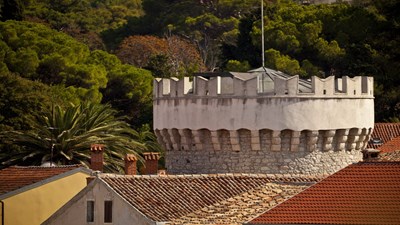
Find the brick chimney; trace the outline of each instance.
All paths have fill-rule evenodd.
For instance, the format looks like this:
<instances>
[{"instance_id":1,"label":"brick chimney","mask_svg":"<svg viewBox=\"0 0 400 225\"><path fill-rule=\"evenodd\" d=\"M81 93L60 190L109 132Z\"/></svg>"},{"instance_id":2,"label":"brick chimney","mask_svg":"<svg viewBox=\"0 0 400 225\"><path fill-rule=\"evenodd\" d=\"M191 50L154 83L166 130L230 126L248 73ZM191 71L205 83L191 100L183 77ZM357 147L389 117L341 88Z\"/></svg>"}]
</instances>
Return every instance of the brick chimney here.
<instances>
[{"instance_id":1,"label":"brick chimney","mask_svg":"<svg viewBox=\"0 0 400 225\"><path fill-rule=\"evenodd\" d=\"M127 154L125 157L125 175L136 175L137 173L137 157L135 155L131 154Z\"/></svg>"},{"instance_id":2,"label":"brick chimney","mask_svg":"<svg viewBox=\"0 0 400 225\"><path fill-rule=\"evenodd\" d=\"M158 161L160 157L160 153L156 152L146 152L142 154L144 155L143 156L145 161L145 172L144 172L146 175L157 174L158 170Z\"/></svg>"},{"instance_id":3,"label":"brick chimney","mask_svg":"<svg viewBox=\"0 0 400 225\"><path fill-rule=\"evenodd\" d=\"M362 150L363 156L363 160L365 161L377 159L379 155L380 151L381 150L373 149L364 149L366 150Z\"/></svg>"},{"instance_id":4,"label":"brick chimney","mask_svg":"<svg viewBox=\"0 0 400 225\"><path fill-rule=\"evenodd\" d=\"M104 145L100 144L92 144L90 149L91 151L91 169L95 171L98 171L103 172L103 161L104 161L103 157Z\"/></svg>"}]
</instances>

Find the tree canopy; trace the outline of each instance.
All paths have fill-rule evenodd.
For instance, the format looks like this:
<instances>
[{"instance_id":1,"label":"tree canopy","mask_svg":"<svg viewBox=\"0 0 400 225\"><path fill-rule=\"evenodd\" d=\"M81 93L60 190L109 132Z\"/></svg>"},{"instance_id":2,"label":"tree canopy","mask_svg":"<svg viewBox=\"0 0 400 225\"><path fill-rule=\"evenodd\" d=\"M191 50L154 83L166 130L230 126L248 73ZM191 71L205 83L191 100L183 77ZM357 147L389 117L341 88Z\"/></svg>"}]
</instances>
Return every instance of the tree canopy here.
<instances>
[{"instance_id":1,"label":"tree canopy","mask_svg":"<svg viewBox=\"0 0 400 225\"><path fill-rule=\"evenodd\" d=\"M56 105L41 113L35 114L29 121L33 129L21 131L18 130L0 133L1 139L7 144L14 144L20 147L18 150L0 152L0 160L4 166L17 163L21 165L40 165L47 162L64 165L79 164L89 167L90 157L90 147L92 143L100 144L104 144L107 149L105 152L105 171L112 172L119 172L123 171L123 159L126 153L136 154L139 159L139 153L145 150L145 145L138 142L139 134L126 123L116 116L116 111L109 105L104 105L93 103L84 103L80 105L63 108Z\"/></svg>"},{"instance_id":2,"label":"tree canopy","mask_svg":"<svg viewBox=\"0 0 400 225\"><path fill-rule=\"evenodd\" d=\"M19 132L30 134L35 130L32 120L40 121L38 115L45 115L52 106L58 105L60 114L69 110L70 104L77 106L85 102L113 108L113 118L122 119L140 133L137 140L143 147L152 121L152 77L190 76L194 71L208 71L221 70L244 71L261 66L261 21L264 21L265 49L265 66L293 75L297 74L306 79L312 76L373 76L375 83L375 106L376 121L398 121L400 117L400 93L398 89L400 64L399 54L400 50L400 2L396 0L354 0L351 4L339 2L334 4L303 5L291 0L264 0L264 19L260 14L260 0L120 0L116 1L104 0L0 0L0 124L0 131ZM34 160L38 162L48 158L39 151L20 146L0 144L0 154L9 154L14 151L42 155ZM17 161L28 164L33 161Z\"/></svg>"}]
</instances>

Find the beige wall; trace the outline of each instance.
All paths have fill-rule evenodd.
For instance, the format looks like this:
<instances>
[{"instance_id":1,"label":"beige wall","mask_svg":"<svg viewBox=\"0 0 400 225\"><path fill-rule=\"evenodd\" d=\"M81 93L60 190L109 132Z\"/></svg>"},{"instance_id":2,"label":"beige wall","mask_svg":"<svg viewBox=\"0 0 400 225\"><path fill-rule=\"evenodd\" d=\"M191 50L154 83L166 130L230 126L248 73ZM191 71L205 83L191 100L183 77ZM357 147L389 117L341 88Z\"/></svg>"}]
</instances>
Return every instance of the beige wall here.
<instances>
[{"instance_id":1,"label":"beige wall","mask_svg":"<svg viewBox=\"0 0 400 225\"><path fill-rule=\"evenodd\" d=\"M373 99L337 99L333 98L329 99L307 98L273 98L223 98L201 99L202 98L161 100L154 105L154 129L186 129L197 130L205 128L211 130L227 129L228 130L238 130L243 128L251 130L269 129L274 130L280 130L289 129L298 131L305 130L321 130L355 128L373 128L374 122L374 103Z\"/></svg>"},{"instance_id":2,"label":"beige wall","mask_svg":"<svg viewBox=\"0 0 400 225\"><path fill-rule=\"evenodd\" d=\"M297 131L306 130L326 130L360 128L373 128L374 122L373 80L369 77L360 77L337 79L330 77L322 79L313 76L309 93L300 92L298 76L287 79L280 79L276 78L272 89L259 91L256 78L245 81L234 78L227 78L223 80L215 78L208 81L202 78L196 78L192 84L187 79L179 80L173 80L163 79L154 81L154 129L186 129L197 130L202 129L217 130L221 129L232 130L246 129L251 130L269 129L277 131L288 129ZM228 85L231 92L219 95L217 90L222 89ZM233 85L225 80L233 80Z\"/></svg>"},{"instance_id":3,"label":"beige wall","mask_svg":"<svg viewBox=\"0 0 400 225\"><path fill-rule=\"evenodd\" d=\"M136 210L107 187L106 184L99 180L95 180L93 184L89 185L87 189L85 189L71 200L69 203L62 208L48 220L42 224L61 225L84 225L88 224L93 225L100 225L104 224L104 201L113 200L113 225L124 225L128 224L141 225L148 225L156 223L148 219L142 214ZM94 222L87 223L86 220L87 200L95 200L95 215ZM105 224L111 224L110 222Z\"/></svg>"},{"instance_id":4,"label":"beige wall","mask_svg":"<svg viewBox=\"0 0 400 225\"><path fill-rule=\"evenodd\" d=\"M3 200L5 209L5 225L36 225L40 224L49 217L63 205L86 186L86 178L88 174L79 172L74 174L37 187L13 196L7 198Z\"/></svg>"}]
</instances>

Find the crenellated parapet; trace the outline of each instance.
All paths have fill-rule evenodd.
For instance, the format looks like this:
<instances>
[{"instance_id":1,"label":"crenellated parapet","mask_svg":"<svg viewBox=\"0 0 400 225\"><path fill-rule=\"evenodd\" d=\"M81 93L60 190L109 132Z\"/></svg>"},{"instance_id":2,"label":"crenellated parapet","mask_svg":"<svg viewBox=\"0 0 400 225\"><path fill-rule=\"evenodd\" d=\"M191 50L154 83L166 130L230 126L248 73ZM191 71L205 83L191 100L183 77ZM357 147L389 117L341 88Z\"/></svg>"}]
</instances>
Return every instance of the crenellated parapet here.
<instances>
[{"instance_id":1,"label":"crenellated parapet","mask_svg":"<svg viewBox=\"0 0 400 225\"><path fill-rule=\"evenodd\" d=\"M340 78L330 77L323 79L314 76L309 80L303 80L296 76L289 76L277 71L264 69L248 73L224 73L218 76L208 74L180 79L154 79L153 106L154 129L158 141L166 151L165 157L168 173L228 173L235 172L258 173L288 173L317 174L332 173L351 163L359 161L370 137L374 124L373 77L345 77Z\"/></svg>"},{"instance_id":2,"label":"crenellated parapet","mask_svg":"<svg viewBox=\"0 0 400 225\"><path fill-rule=\"evenodd\" d=\"M174 78L154 79L154 90L153 94L155 99L164 98L189 97L236 97L248 98L269 95L276 97L327 98L373 98L373 77L360 76L352 78L345 76L341 78L329 77L324 79L313 76L308 85L299 83L299 76L293 76L288 78L276 77L272 80L263 79L263 76L255 76L249 73L246 79L239 77L224 77L218 76L209 78L205 78L200 76L194 77L191 82L188 77L181 79Z\"/></svg>"}]
</instances>

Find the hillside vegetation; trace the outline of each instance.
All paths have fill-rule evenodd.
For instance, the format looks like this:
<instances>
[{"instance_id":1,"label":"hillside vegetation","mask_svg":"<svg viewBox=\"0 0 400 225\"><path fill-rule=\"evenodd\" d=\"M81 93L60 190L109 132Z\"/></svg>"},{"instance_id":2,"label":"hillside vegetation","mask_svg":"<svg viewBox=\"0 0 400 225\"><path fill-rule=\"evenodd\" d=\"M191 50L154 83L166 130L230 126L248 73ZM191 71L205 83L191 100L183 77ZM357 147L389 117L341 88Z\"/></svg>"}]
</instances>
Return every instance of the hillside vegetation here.
<instances>
[{"instance_id":1,"label":"hillside vegetation","mask_svg":"<svg viewBox=\"0 0 400 225\"><path fill-rule=\"evenodd\" d=\"M0 131L32 131L29 118L54 106L67 107L84 103L109 104L117 113L118 118L125 120L134 129L147 133L152 121L152 77L186 76L198 71L232 70L243 71L261 66L261 22L260 0L64 0L0 0L0 115ZM265 59L267 67L305 78L312 76L373 76L375 81L376 121L400 121L400 77L398 73L400 69L400 31L400 2L395 0L357 0L351 5L346 3L314 5L301 5L289 0L264 1ZM2 144L1 151L10 151L11 144ZM151 140L155 142L154 136L142 141ZM16 149L22 146L12 146Z\"/></svg>"}]
</instances>

